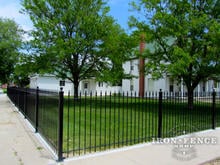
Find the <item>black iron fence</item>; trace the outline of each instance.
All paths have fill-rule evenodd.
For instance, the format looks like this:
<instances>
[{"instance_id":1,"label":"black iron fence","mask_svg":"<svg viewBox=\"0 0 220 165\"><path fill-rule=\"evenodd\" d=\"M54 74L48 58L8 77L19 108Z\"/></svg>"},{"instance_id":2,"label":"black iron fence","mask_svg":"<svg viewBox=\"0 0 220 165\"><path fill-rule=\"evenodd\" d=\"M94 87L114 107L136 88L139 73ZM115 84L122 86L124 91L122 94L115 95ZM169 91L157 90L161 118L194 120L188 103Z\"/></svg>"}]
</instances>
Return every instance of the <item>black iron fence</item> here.
<instances>
[{"instance_id":1,"label":"black iron fence","mask_svg":"<svg viewBox=\"0 0 220 165\"><path fill-rule=\"evenodd\" d=\"M139 97L139 93L119 93L121 94L111 93L108 96L106 93L96 94L98 93L80 94L78 99L75 99L71 96L65 98L64 111L64 138L63 145L64 153L66 157L85 154L105 150L151 141L156 138L174 137L190 133L208 129L215 129L216 126L220 126L220 104L219 93L214 92L206 93L194 93L193 107L188 105L187 93L168 93L160 91L162 92L146 92L143 98Z\"/></svg>"},{"instance_id":2,"label":"black iron fence","mask_svg":"<svg viewBox=\"0 0 220 165\"><path fill-rule=\"evenodd\" d=\"M48 91L37 89L20 88L14 87L8 87L7 92L7 94L10 99L24 116L32 125L35 129L35 131L40 133L42 136L58 155L60 150L59 145L59 141L63 141L61 140L63 139L59 140L58 128L59 130L59 107L60 99L59 92L52 91ZM61 91L61 98L63 94Z\"/></svg>"},{"instance_id":3,"label":"black iron fence","mask_svg":"<svg viewBox=\"0 0 220 165\"><path fill-rule=\"evenodd\" d=\"M203 130L210 129L214 129L220 125L220 94L215 92L205 93L194 93L193 107L188 105L187 98L187 94L179 93L151 92L147 92L144 97L139 97L139 93L111 93L107 95L107 93L88 93L79 94L79 98L73 98L73 96L64 97L62 91L58 92L48 92L37 89L8 88L8 95L11 100L32 124L38 132L42 135L55 150L58 156L58 160L62 160L65 157L80 155L125 146L151 141L155 138L173 137Z\"/></svg>"}]
</instances>

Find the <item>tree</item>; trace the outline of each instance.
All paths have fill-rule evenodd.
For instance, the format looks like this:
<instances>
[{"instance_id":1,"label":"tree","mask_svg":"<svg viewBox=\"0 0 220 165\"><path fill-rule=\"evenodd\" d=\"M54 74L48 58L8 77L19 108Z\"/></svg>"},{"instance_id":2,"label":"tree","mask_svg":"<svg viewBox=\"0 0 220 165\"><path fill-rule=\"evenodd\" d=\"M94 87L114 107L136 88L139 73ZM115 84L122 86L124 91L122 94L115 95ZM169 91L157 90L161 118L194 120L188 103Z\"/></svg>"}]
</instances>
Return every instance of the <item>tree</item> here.
<instances>
[{"instance_id":1,"label":"tree","mask_svg":"<svg viewBox=\"0 0 220 165\"><path fill-rule=\"evenodd\" d=\"M20 87L26 87L30 84L30 80L29 76L33 73L34 73L34 69L35 63L33 62L31 62L32 56L27 53L20 53L19 60L18 58L18 63L16 65L14 69L14 73L12 77L15 84ZM24 46L23 49L25 50Z\"/></svg>"},{"instance_id":2,"label":"tree","mask_svg":"<svg viewBox=\"0 0 220 165\"><path fill-rule=\"evenodd\" d=\"M14 67L17 62L19 54L19 49L21 48L22 42L22 36L23 32L13 20L0 18L0 82L3 83L8 83L10 80L11 75L14 73Z\"/></svg>"},{"instance_id":3,"label":"tree","mask_svg":"<svg viewBox=\"0 0 220 165\"><path fill-rule=\"evenodd\" d=\"M117 25L112 17L108 16L109 9L104 1L100 0L23 0L24 12L29 14L35 28L33 35L34 39L32 43L35 45L36 54L35 55L37 63L41 63L44 68L47 68L46 72L50 72L60 78L67 79L71 81L74 85L74 96L78 98L78 87L81 80L87 79L93 77L99 77L103 78L110 70L114 69L115 65L121 64L124 59L126 54L130 50L118 49L118 44L121 40L121 37L126 36L125 32Z\"/></svg>"},{"instance_id":4,"label":"tree","mask_svg":"<svg viewBox=\"0 0 220 165\"><path fill-rule=\"evenodd\" d=\"M122 79L130 79L132 76L129 74L125 74L124 71L123 67L123 63L133 57L133 53L135 49L136 51L136 46L138 42L136 36L132 35L128 35L125 33L118 33L117 27L115 33L116 34L118 35L113 35L112 41L105 42L104 49L103 53L108 52L108 56L111 60L111 66L106 69L102 68L99 75L97 76L97 80L103 82L110 83L111 85L120 86L122 85Z\"/></svg>"},{"instance_id":5,"label":"tree","mask_svg":"<svg viewBox=\"0 0 220 165\"><path fill-rule=\"evenodd\" d=\"M193 91L201 81L206 80L211 77L219 76L220 70L220 51L219 47L220 35L220 15L219 0L152 0L140 0L140 3L133 3L133 5L140 13L144 12L144 19L138 20L134 17L131 18L131 25L146 33L147 41L153 43L155 51L146 51L145 55L148 60L146 67L146 73L151 73L157 78L161 77L165 74L168 74L174 78L180 80L182 79L188 90L188 106L191 110L193 107Z\"/></svg>"}]
</instances>

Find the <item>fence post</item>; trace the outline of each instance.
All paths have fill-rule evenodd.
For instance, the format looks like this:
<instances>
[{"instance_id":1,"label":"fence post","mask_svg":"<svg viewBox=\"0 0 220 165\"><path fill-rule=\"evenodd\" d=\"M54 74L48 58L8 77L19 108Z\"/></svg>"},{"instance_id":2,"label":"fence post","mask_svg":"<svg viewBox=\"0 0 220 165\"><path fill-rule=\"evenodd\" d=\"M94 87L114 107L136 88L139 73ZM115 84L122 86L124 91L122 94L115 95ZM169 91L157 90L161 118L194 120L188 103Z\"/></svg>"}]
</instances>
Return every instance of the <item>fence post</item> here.
<instances>
[{"instance_id":1,"label":"fence post","mask_svg":"<svg viewBox=\"0 0 220 165\"><path fill-rule=\"evenodd\" d=\"M62 86L60 89L59 96L59 110L58 114L59 112L58 117L58 161L62 161L63 159L63 114L64 98L64 94Z\"/></svg>"},{"instance_id":2,"label":"fence post","mask_svg":"<svg viewBox=\"0 0 220 165\"><path fill-rule=\"evenodd\" d=\"M158 138L161 138L162 136L162 98L163 94L162 93L162 89L160 89L159 94L159 105L158 109L159 107L158 116Z\"/></svg>"},{"instance_id":3,"label":"fence post","mask_svg":"<svg viewBox=\"0 0 220 165\"><path fill-rule=\"evenodd\" d=\"M24 91L24 116L26 120L27 117L27 88L25 88Z\"/></svg>"},{"instance_id":4,"label":"fence post","mask_svg":"<svg viewBox=\"0 0 220 165\"><path fill-rule=\"evenodd\" d=\"M39 87L37 87L36 92L36 96L35 109L35 132L38 132L38 117L39 103Z\"/></svg>"},{"instance_id":5,"label":"fence post","mask_svg":"<svg viewBox=\"0 0 220 165\"><path fill-rule=\"evenodd\" d=\"M17 107L20 112L20 106L19 108L20 104L19 105L20 98L20 93L18 89L18 86L17 89Z\"/></svg>"},{"instance_id":6,"label":"fence post","mask_svg":"<svg viewBox=\"0 0 220 165\"><path fill-rule=\"evenodd\" d=\"M216 93L215 89L213 89L212 96L212 129L215 129L216 127Z\"/></svg>"}]
</instances>

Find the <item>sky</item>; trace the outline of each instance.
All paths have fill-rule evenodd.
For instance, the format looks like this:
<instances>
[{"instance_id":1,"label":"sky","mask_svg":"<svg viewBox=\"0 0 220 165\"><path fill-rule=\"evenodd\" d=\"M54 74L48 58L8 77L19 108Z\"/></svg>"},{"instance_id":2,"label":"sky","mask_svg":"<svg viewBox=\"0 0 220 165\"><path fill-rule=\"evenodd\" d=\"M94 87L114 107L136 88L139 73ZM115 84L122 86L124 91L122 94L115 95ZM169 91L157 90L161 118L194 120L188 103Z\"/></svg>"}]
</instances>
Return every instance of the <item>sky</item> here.
<instances>
[{"instance_id":1,"label":"sky","mask_svg":"<svg viewBox=\"0 0 220 165\"><path fill-rule=\"evenodd\" d=\"M13 19L18 25L22 27L22 29L26 30L27 31L32 29L32 24L28 16L20 13L18 12L20 11L22 7L20 4L20 0L0 0L0 17ZM127 31L129 31L128 25L127 24L129 16L132 14L129 10L131 7L128 3L132 0L109 0L108 5L109 3L110 8L110 12L109 14L113 16L118 24L120 24L122 28L123 28Z\"/></svg>"}]
</instances>

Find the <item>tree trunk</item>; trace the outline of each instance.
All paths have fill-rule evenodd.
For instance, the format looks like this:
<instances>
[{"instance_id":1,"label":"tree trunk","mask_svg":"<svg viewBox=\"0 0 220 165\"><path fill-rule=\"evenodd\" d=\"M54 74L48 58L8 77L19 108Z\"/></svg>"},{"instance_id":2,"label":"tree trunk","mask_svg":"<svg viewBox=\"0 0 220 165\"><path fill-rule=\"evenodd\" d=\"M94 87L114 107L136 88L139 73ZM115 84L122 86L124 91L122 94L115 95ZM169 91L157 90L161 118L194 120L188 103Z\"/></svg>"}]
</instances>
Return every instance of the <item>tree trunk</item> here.
<instances>
[{"instance_id":1,"label":"tree trunk","mask_svg":"<svg viewBox=\"0 0 220 165\"><path fill-rule=\"evenodd\" d=\"M74 99L78 99L78 92L79 82L80 81L76 80L74 82Z\"/></svg>"},{"instance_id":2,"label":"tree trunk","mask_svg":"<svg viewBox=\"0 0 220 165\"><path fill-rule=\"evenodd\" d=\"M193 88L189 88L188 91L188 109L191 110L193 109L193 101L194 103L193 90L194 92Z\"/></svg>"}]
</instances>

